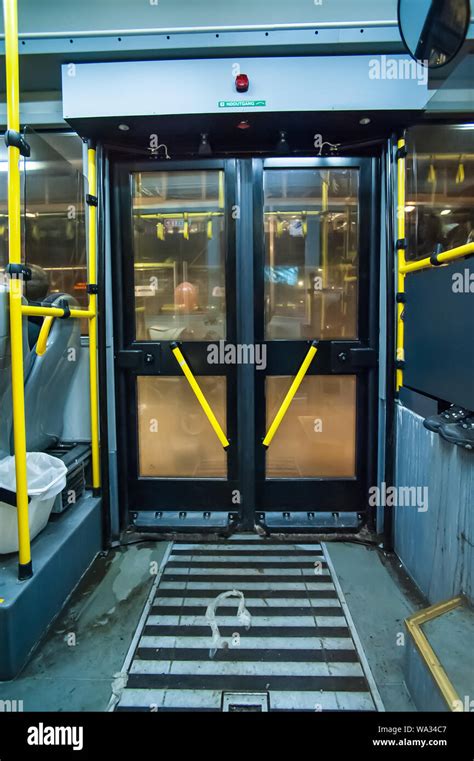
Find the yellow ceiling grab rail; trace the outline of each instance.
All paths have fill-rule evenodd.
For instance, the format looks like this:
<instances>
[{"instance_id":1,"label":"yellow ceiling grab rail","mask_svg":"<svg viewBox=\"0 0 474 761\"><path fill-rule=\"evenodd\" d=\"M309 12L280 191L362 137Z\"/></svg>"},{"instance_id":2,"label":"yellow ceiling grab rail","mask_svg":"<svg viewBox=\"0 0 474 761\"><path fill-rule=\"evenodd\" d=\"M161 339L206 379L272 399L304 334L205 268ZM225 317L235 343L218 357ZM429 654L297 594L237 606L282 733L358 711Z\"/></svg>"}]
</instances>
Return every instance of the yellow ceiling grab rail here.
<instances>
[{"instance_id":1,"label":"yellow ceiling grab rail","mask_svg":"<svg viewBox=\"0 0 474 761\"><path fill-rule=\"evenodd\" d=\"M203 410L208 420L216 434L221 444L225 450L231 445L227 438L211 408L204 395L196 379L176 342L172 342L170 345L173 353L180 367Z\"/></svg>"},{"instance_id":2,"label":"yellow ceiling grab rail","mask_svg":"<svg viewBox=\"0 0 474 761\"><path fill-rule=\"evenodd\" d=\"M317 352L318 342L313 340L309 349L276 415L262 443L265 448L268 448L276 433L295 395L302 381L306 374L313 359Z\"/></svg>"}]
</instances>

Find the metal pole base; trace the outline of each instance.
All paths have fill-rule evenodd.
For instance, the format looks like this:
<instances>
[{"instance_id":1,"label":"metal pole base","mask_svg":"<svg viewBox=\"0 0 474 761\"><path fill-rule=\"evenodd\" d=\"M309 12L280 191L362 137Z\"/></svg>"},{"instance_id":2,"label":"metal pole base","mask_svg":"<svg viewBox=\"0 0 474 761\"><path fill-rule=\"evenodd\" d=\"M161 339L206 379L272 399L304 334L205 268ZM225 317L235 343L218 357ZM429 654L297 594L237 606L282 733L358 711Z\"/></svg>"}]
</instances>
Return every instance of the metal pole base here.
<instances>
[{"instance_id":1,"label":"metal pole base","mask_svg":"<svg viewBox=\"0 0 474 761\"><path fill-rule=\"evenodd\" d=\"M28 563L24 564L19 563L18 568L18 579L21 581L27 580L33 576L33 569L32 562L31 559Z\"/></svg>"}]
</instances>

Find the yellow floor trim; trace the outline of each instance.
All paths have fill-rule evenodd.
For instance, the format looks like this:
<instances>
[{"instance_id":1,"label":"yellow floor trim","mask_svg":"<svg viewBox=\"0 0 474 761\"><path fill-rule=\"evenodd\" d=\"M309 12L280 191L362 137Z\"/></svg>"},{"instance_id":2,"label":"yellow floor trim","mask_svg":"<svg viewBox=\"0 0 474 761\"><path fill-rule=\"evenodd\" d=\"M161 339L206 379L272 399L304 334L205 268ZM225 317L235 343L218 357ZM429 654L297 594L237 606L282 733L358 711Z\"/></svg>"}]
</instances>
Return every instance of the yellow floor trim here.
<instances>
[{"instance_id":1,"label":"yellow floor trim","mask_svg":"<svg viewBox=\"0 0 474 761\"><path fill-rule=\"evenodd\" d=\"M437 685L450 711L464 711L463 702L450 681L443 667L421 627L427 622L448 612L463 604L464 600L462 596L458 596L449 600L441 602L419 611L405 619L407 630Z\"/></svg>"}]
</instances>

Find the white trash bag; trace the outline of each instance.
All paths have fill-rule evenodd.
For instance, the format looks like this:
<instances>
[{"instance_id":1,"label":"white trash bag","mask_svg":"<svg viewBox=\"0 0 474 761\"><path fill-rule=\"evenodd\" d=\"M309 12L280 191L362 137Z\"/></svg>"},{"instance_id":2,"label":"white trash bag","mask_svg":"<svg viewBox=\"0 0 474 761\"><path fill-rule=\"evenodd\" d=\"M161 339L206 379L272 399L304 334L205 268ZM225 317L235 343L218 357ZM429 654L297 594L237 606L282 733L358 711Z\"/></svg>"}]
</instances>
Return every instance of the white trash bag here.
<instances>
[{"instance_id":1,"label":"white trash bag","mask_svg":"<svg viewBox=\"0 0 474 761\"><path fill-rule=\"evenodd\" d=\"M59 459L43 452L32 452L27 454L27 471L28 493L30 500L28 507L30 532L31 539L38 535L47 524L56 496L65 488L67 469L64 463ZM18 551L17 508L0 500L0 554L12 553ZM12 455L0 460L0 487L16 494L15 459Z\"/></svg>"},{"instance_id":2,"label":"white trash bag","mask_svg":"<svg viewBox=\"0 0 474 761\"><path fill-rule=\"evenodd\" d=\"M240 598L236 616L236 624L245 627L248 631L251 626L252 617L245 604L245 596L241 591L234 589L219 594L208 606L206 612L206 620L212 631L212 639L209 654L210 659L214 658L219 648L228 648L230 643L226 639L222 637L216 619L216 613L217 609L222 603L224 599L235 597Z\"/></svg>"}]
</instances>

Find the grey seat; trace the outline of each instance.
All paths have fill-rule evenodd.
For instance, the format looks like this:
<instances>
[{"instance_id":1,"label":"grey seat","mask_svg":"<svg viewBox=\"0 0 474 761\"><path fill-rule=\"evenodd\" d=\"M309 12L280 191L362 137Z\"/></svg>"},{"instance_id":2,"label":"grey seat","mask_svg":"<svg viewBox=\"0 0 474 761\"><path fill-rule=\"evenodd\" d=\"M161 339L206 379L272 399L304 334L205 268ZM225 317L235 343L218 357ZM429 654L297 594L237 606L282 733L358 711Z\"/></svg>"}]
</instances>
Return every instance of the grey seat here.
<instances>
[{"instance_id":1,"label":"grey seat","mask_svg":"<svg viewBox=\"0 0 474 761\"><path fill-rule=\"evenodd\" d=\"M9 313L9 292L6 285L0 285L0 459L12 453L13 406L12 401L11 366L11 355ZM29 348L28 341L27 320L26 316L23 320L23 346L24 368L24 377L27 378L31 370L33 359L33 355Z\"/></svg>"},{"instance_id":2,"label":"grey seat","mask_svg":"<svg viewBox=\"0 0 474 761\"><path fill-rule=\"evenodd\" d=\"M45 353L40 356L32 349L32 361L25 383L25 404L27 451L43 451L55 445L60 440L64 423L64 411L67 397L78 363L81 344L80 321L72 318L67 319L55 318L52 324ZM61 300L67 301L70 308L78 308L78 304L72 296L65 294L53 294L42 303L52 306L61 306Z\"/></svg>"}]
</instances>

